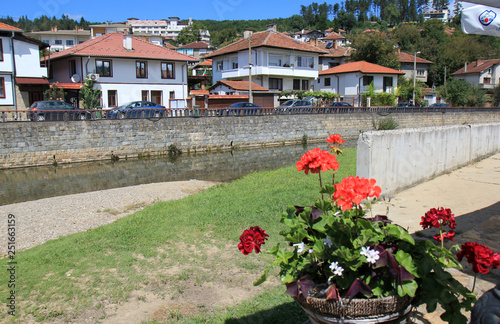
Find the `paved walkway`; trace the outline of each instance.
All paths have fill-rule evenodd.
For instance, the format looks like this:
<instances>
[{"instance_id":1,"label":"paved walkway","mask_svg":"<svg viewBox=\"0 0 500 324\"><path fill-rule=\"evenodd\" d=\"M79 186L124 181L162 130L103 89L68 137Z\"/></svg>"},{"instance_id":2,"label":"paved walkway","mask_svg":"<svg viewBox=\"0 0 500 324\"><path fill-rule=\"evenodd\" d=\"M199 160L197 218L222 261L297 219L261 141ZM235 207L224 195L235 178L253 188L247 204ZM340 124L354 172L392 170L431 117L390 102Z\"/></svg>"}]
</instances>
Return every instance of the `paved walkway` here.
<instances>
[{"instance_id":1,"label":"paved walkway","mask_svg":"<svg viewBox=\"0 0 500 324\"><path fill-rule=\"evenodd\" d=\"M454 244L462 244L469 241L476 241L489 247L495 252L500 253L500 152L485 159L436 178L396 194L389 202L375 204L372 208L373 215L380 214L385 215L388 207L390 219L406 228L413 233L421 230L420 222L423 215L431 208L445 207L450 208L456 217L457 227L457 233ZM500 269L496 269L485 275L480 275L474 291L478 296L490 289L500 282ZM469 266L462 271L452 271L453 275L471 290L473 281L473 272ZM416 323L445 323L440 320L438 311L428 315L422 310L422 317ZM435 234L431 232L423 232L427 234Z\"/></svg>"}]
</instances>

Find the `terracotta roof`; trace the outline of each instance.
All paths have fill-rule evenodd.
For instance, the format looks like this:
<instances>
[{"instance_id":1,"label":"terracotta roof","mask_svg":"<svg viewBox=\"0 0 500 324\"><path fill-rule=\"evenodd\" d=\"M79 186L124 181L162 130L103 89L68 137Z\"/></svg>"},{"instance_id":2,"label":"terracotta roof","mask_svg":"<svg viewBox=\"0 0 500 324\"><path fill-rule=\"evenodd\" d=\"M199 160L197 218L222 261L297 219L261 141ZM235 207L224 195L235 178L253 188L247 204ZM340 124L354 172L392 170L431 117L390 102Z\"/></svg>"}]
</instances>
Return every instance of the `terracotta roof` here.
<instances>
[{"instance_id":1,"label":"terracotta roof","mask_svg":"<svg viewBox=\"0 0 500 324\"><path fill-rule=\"evenodd\" d=\"M220 84L226 85L226 86L236 90L249 91L249 82L247 81L235 81L221 80L216 83L216 84L212 85L209 89L212 89L216 87ZM268 89L257 84L253 82L252 83L252 91L269 91Z\"/></svg>"},{"instance_id":2,"label":"terracotta roof","mask_svg":"<svg viewBox=\"0 0 500 324\"><path fill-rule=\"evenodd\" d=\"M170 49L175 50L176 48L175 46L167 42L165 42L164 45L164 47Z\"/></svg>"},{"instance_id":3,"label":"terracotta roof","mask_svg":"<svg viewBox=\"0 0 500 324\"><path fill-rule=\"evenodd\" d=\"M250 97L247 95L209 95L209 99L247 99Z\"/></svg>"},{"instance_id":4,"label":"terracotta roof","mask_svg":"<svg viewBox=\"0 0 500 324\"><path fill-rule=\"evenodd\" d=\"M357 61L355 62L351 62L347 63L319 72L319 75L338 74L346 73L359 72L366 74L397 74L404 75L405 73L394 69L382 66L364 61Z\"/></svg>"},{"instance_id":5,"label":"terracotta roof","mask_svg":"<svg viewBox=\"0 0 500 324\"><path fill-rule=\"evenodd\" d=\"M85 36L89 36L90 38L90 30L76 30L72 29L74 30L61 30L41 31L37 31L25 33L27 35L32 37L42 35L64 35L79 36L77 35Z\"/></svg>"},{"instance_id":6,"label":"terracotta roof","mask_svg":"<svg viewBox=\"0 0 500 324\"><path fill-rule=\"evenodd\" d=\"M75 90L79 90L82 88L83 84L81 83L62 83L56 82L57 86L62 89ZM52 88L52 85L51 86Z\"/></svg>"},{"instance_id":7,"label":"terracotta roof","mask_svg":"<svg viewBox=\"0 0 500 324\"><path fill-rule=\"evenodd\" d=\"M336 48L332 47L328 49L326 48L327 44L321 42L317 44L317 47L321 49L326 51L326 53L322 54L320 54L320 57L348 57L352 55L353 49L350 47L345 47L341 46Z\"/></svg>"},{"instance_id":8,"label":"terracotta roof","mask_svg":"<svg viewBox=\"0 0 500 324\"><path fill-rule=\"evenodd\" d=\"M208 43L201 41L197 41L178 47L180 49L205 49L213 47L208 44Z\"/></svg>"},{"instance_id":9,"label":"terracotta roof","mask_svg":"<svg viewBox=\"0 0 500 324\"><path fill-rule=\"evenodd\" d=\"M333 26L332 28L329 28L325 30L325 33L329 33L334 31L334 30Z\"/></svg>"},{"instance_id":10,"label":"terracotta roof","mask_svg":"<svg viewBox=\"0 0 500 324\"><path fill-rule=\"evenodd\" d=\"M454 31L455 33L455 29L454 27L450 29L449 28L445 28L445 31L444 32L448 35L453 35Z\"/></svg>"},{"instance_id":11,"label":"terracotta roof","mask_svg":"<svg viewBox=\"0 0 500 324\"><path fill-rule=\"evenodd\" d=\"M115 57L132 58L155 59L173 60L182 61L199 61L195 57L189 56L167 48L147 42L138 38L132 37L132 51L126 50L123 46L123 40L124 34L120 33L108 33L65 50L55 53L50 56L52 60L64 57L71 56Z\"/></svg>"},{"instance_id":12,"label":"terracotta roof","mask_svg":"<svg viewBox=\"0 0 500 324\"><path fill-rule=\"evenodd\" d=\"M17 31L21 31L23 30L16 27L12 26L11 26L7 24L0 22L0 30L8 30Z\"/></svg>"},{"instance_id":13,"label":"terracotta roof","mask_svg":"<svg viewBox=\"0 0 500 324\"><path fill-rule=\"evenodd\" d=\"M308 44L296 40L281 33L277 33L270 31L254 32L251 37L252 48L263 47L269 47L280 48L303 51L320 53L325 52L320 49ZM225 54L232 53L244 50L248 50L249 43L248 39L243 39L226 46L204 57L214 57Z\"/></svg>"},{"instance_id":14,"label":"terracotta roof","mask_svg":"<svg viewBox=\"0 0 500 324\"><path fill-rule=\"evenodd\" d=\"M406 63L414 63L415 58L413 57L415 56L404 52L398 52L400 53L396 53L399 62ZM416 59L416 63L424 63L431 64L434 62L426 60L417 56Z\"/></svg>"},{"instance_id":15,"label":"terracotta roof","mask_svg":"<svg viewBox=\"0 0 500 324\"><path fill-rule=\"evenodd\" d=\"M367 29L362 32L364 33L376 33L380 32L379 30L375 29Z\"/></svg>"},{"instance_id":16,"label":"terracotta roof","mask_svg":"<svg viewBox=\"0 0 500 324\"><path fill-rule=\"evenodd\" d=\"M463 67L457 71L451 74L454 75L466 74L475 73L479 73L493 66L493 65L500 64L500 59L495 59L491 60L478 60L467 65L467 68Z\"/></svg>"},{"instance_id":17,"label":"terracotta roof","mask_svg":"<svg viewBox=\"0 0 500 324\"><path fill-rule=\"evenodd\" d=\"M15 80L17 84L37 84L48 85L49 83L49 81L45 78L39 78L21 77L16 77Z\"/></svg>"},{"instance_id":18,"label":"terracotta roof","mask_svg":"<svg viewBox=\"0 0 500 324\"><path fill-rule=\"evenodd\" d=\"M332 32L330 33L323 38L321 39L326 40L330 40L345 39L345 37L335 32Z\"/></svg>"},{"instance_id":19,"label":"terracotta roof","mask_svg":"<svg viewBox=\"0 0 500 324\"><path fill-rule=\"evenodd\" d=\"M190 95L209 95L209 91L207 90L190 90Z\"/></svg>"}]
</instances>

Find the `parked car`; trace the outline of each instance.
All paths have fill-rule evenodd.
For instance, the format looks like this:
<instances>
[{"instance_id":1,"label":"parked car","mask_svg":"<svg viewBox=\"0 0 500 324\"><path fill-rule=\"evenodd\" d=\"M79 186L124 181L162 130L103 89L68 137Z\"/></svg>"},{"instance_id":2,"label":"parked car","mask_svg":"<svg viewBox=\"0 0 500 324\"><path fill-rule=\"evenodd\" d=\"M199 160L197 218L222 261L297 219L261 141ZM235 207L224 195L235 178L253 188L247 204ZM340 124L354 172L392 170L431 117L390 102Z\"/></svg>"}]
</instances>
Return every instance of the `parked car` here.
<instances>
[{"instance_id":1,"label":"parked car","mask_svg":"<svg viewBox=\"0 0 500 324\"><path fill-rule=\"evenodd\" d=\"M254 114L256 109L257 108L261 108L261 106L252 103L246 102L238 102L233 104L232 104L225 110L225 114L228 115L247 115Z\"/></svg>"},{"instance_id":2,"label":"parked car","mask_svg":"<svg viewBox=\"0 0 500 324\"><path fill-rule=\"evenodd\" d=\"M284 102L279 106L278 106L274 112L279 113L301 112L305 112L307 108L313 109L313 105L311 101L307 100L303 100L291 99L293 100L288 100Z\"/></svg>"},{"instance_id":3,"label":"parked car","mask_svg":"<svg viewBox=\"0 0 500 324\"><path fill-rule=\"evenodd\" d=\"M145 101L133 101L108 111L108 118L116 119L133 118L142 118L161 117L166 115L166 108L153 102Z\"/></svg>"},{"instance_id":4,"label":"parked car","mask_svg":"<svg viewBox=\"0 0 500 324\"><path fill-rule=\"evenodd\" d=\"M335 102L331 105L329 106L332 107L353 107L350 103L346 102L339 101L341 102Z\"/></svg>"},{"instance_id":5,"label":"parked car","mask_svg":"<svg viewBox=\"0 0 500 324\"><path fill-rule=\"evenodd\" d=\"M393 107L415 107L415 105L411 103L405 102L401 102L397 104Z\"/></svg>"},{"instance_id":6,"label":"parked car","mask_svg":"<svg viewBox=\"0 0 500 324\"><path fill-rule=\"evenodd\" d=\"M43 101L37 101L33 103L30 107L28 112L28 116L29 120L34 121L45 121L68 120L84 120L91 119L91 114L88 110L73 107L72 105L66 102L55 100L47 100Z\"/></svg>"},{"instance_id":7,"label":"parked car","mask_svg":"<svg viewBox=\"0 0 500 324\"><path fill-rule=\"evenodd\" d=\"M436 103L432 104L428 107L431 108L440 108L451 107L448 104L444 103Z\"/></svg>"}]
</instances>

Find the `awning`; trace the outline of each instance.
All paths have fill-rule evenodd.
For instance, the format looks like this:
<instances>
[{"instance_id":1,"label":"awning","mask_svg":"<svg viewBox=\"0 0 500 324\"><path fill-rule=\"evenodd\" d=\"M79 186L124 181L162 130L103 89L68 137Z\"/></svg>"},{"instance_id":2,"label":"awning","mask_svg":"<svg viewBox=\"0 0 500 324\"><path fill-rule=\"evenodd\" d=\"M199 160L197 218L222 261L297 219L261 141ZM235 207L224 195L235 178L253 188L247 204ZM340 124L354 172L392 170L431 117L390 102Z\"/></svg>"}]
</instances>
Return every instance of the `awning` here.
<instances>
[{"instance_id":1,"label":"awning","mask_svg":"<svg viewBox=\"0 0 500 324\"><path fill-rule=\"evenodd\" d=\"M468 8L463 9L462 14L461 23L463 32L467 34L478 34L495 36L500 37L500 8L498 8L498 4L496 4L497 7L488 6L482 5L475 5ZM490 3L485 0L484 3Z\"/></svg>"},{"instance_id":2,"label":"awning","mask_svg":"<svg viewBox=\"0 0 500 324\"><path fill-rule=\"evenodd\" d=\"M17 85L49 85L49 83L48 79L44 78L39 78L21 77L16 77L15 80Z\"/></svg>"},{"instance_id":3,"label":"awning","mask_svg":"<svg viewBox=\"0 0 500 324\"><path fill-rule=\"evenodd\" d=\"M56 82L58 83L55 83L59 88L67 90L79 90L82 88L83 84L81 83L62 83Z\"/></svg>"}]
</instances>

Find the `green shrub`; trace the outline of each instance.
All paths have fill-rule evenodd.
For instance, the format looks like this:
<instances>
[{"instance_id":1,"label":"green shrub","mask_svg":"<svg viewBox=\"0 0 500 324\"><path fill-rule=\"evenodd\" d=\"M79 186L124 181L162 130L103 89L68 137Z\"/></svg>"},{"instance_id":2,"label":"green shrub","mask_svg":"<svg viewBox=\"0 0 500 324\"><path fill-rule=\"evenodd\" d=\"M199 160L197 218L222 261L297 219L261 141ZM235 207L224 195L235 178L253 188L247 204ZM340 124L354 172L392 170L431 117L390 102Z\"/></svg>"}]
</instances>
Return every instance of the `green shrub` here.
<instances>
[{"instance_id":1,"label":"green shrub","mask_svg":"<svg viewBox=\"0 0 500 324\"><path fill-rule=\"evenodd\" d=\"M397 129L399 126L398 122L392 117L384 117L386 118L381 118L378 120L373 120L373 127L377 130L386 130Z\"/></svg>"}]
</instances>

